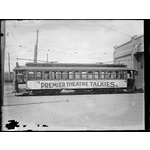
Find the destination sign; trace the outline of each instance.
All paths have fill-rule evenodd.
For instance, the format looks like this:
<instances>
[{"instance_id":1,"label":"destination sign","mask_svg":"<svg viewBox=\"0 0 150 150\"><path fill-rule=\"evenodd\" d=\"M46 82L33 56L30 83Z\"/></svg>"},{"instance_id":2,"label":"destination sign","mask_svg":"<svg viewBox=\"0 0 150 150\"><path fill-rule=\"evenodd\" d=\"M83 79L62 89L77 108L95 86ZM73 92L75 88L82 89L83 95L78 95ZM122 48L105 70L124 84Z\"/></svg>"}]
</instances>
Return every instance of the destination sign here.
<instances>
[{"instance_id":1,"label":"destination sign","mask_svg":"<svg viewBox=\"0 0 150 150\"><path fill-rule=\"evenodd\" d=\"M53 81L48 80L44 80L42 81L27 81L27 87L30 89L69 89L86 88L123 88L127 87L127 81L125 80L69 80L65 81L67 80Z\"/></svg>"}]
</instances>

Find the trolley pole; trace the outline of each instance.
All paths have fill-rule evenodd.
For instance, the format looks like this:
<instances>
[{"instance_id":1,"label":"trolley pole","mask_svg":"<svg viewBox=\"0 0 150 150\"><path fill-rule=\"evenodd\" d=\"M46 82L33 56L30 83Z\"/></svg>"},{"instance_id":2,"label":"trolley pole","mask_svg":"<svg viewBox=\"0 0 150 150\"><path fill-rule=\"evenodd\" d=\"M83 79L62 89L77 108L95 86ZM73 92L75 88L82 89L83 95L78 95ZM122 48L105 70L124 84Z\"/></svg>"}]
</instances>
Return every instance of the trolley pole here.
<instances>
[{"instance_id":1,"label":"trolley pole","mask_svg":"<svg viewBox=\"0 0 150 150\"><path fill-rule=\"evenodd\" d=\"M8 62L9 74L9 84L11 82L11 78L10 69L10 54L8 52Z\"/></svg>"}]
</instances>

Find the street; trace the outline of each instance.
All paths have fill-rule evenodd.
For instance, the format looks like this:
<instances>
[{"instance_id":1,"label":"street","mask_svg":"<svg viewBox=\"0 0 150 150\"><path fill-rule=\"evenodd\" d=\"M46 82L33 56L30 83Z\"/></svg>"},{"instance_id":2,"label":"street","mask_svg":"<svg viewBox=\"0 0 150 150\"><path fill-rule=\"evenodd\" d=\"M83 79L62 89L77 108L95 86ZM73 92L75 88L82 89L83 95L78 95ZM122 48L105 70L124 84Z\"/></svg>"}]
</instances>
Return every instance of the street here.
<instances>
[{"instance_id":1,"label":"street","mask_svg":"<svg viewBox=\"0 0 150 150\"><path fill-rule=\"evenodd\" d=\"M144 93L124 94L99 94L93 95L95 94L83 95L63 95L41 96L15 96L12 92L12 85L4 85L4 104L2 107L2 130L7 131L18 131L29 130L36 131L67 130L71 131L80 130L140 130L144 129ZM7 125L9 120L13 120L17 121L19 126L13 129L9 129L5 126Z\"/></svg>"}]
</instances>

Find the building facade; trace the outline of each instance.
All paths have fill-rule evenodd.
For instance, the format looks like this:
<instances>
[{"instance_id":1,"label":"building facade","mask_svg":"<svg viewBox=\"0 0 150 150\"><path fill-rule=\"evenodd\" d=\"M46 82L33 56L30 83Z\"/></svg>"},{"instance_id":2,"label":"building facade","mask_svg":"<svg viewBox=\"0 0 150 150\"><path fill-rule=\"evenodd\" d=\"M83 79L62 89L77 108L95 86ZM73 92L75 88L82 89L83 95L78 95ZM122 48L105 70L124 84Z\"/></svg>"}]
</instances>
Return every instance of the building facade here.
<instances>
[{"instance_id":1,"label":"building facade","mask_svg":"<svg viewBox=\"0 0 150 150\"><path fill-rule=\"evenodd\" d=\"M136 36L132 37L130 41L123 44L119 46L115 46L114 49L114 54L113 59L115 64L118 63L127 65L127 67L131 68L137 71L137 75L135 77L135 85L137 89L143 89L144 91L144 36L142 35L140 36Z\"/></svg>"}]
</instances>

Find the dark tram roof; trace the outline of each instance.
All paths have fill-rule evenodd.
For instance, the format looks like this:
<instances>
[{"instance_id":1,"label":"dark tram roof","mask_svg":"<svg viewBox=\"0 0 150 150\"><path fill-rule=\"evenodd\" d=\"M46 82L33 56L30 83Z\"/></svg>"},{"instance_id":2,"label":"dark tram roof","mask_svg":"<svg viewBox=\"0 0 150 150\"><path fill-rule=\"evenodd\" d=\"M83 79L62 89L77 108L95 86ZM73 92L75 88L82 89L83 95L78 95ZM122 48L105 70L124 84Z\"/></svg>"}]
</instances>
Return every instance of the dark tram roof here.
<instances>
[{"instance_id":1,"label":"dark tram roof","mask_svg":"<svg viewBox=\"0 0 150 150\"><path fill-rule=\"evenodd\" d=\"M95 63L91 64L85 63L87 64L79 63L26 63L26 66L39 67L126 67L126 65L122 64L97 64Z\"/></svg>"},{"instance_id":2,"label":"dark tram roof","mask_svg":"<svg viewBox=\"0 0 150 150\"><path fill-rule=\"evenodd\" d=\"M76 70L97 70L95 69L100 70L133 70L131 69L126 67L126 65L120 64L85 64L77 63L79 64L75 63L77 64L69 63L54 63L56 64L52 63L26 63L26 65L22 66L18 66L13 69L16 70L70 70L71 71Z\"/></svg>"}]
</instances>

